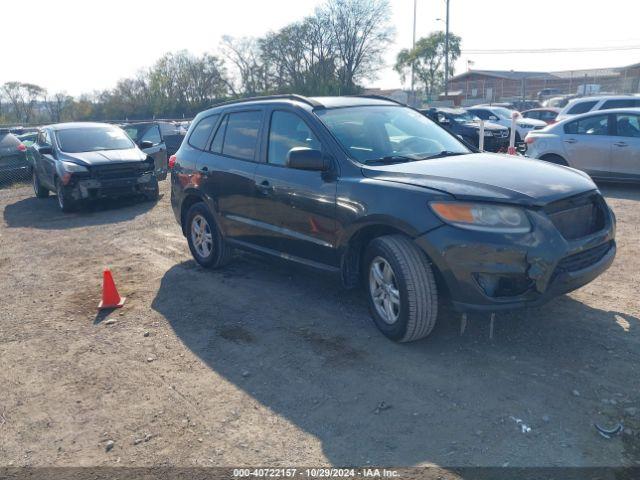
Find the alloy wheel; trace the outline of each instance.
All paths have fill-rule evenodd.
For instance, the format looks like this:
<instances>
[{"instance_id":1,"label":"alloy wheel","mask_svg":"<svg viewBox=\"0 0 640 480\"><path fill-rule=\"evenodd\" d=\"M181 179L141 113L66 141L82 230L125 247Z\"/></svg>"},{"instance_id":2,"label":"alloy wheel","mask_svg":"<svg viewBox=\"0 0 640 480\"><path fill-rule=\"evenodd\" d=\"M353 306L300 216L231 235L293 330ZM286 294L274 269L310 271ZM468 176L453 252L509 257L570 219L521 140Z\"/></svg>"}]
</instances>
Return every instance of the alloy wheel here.
<instances>
[{"instance_id":1,"label":"alloy wheel","mask_svg":"<svg viewBox=\"0 0 640 480\"><path fill-rule=\"evenodd\" d=\"M388 261L377 255L370 264L369 281L369 287L372 300L376 310L385 323L392 325L398 321L401 303L399 290L394 271Z\"/></svg>"},{"instance_id":2,"label":"alloy wheel","mask_svg":"<svg viewBox=\"0 0 640 480\"><path fill-rule=\"evenodd\" d=\"M203 258L207 258L211 255L214 246L213 242L213 238L210 225L204 216L197 214L193 219L191 223L191 239L194 247L199 256Z\"/></svg>"}]
</instances>

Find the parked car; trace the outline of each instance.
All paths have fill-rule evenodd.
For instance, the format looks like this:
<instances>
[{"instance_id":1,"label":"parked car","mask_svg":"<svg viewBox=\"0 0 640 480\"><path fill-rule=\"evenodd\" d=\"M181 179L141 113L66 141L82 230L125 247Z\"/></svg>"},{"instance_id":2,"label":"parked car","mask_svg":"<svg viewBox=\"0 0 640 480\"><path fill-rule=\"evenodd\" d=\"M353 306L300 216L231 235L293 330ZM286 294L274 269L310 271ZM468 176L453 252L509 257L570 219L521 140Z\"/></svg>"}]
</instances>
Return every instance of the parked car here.
<instances>
[{"instance_id":1,"label":"parked car","mask_svg":"<svg viewBox=\"0 0 640 480\"><path fill-rule=\"evenodd\" d=\"M421 110L422 113L443 127L455 134L460 136L464 141L473 146L478 147L479 143L480 119L472 114L463 109L441 108L433 108L425 110ZM484 129L484 151L497 152L506 149L509 144L509 129L500 125L489 122L485 122Z\"/></svg>"},{"instance_id":2,"label":"parked car","mask_svg":"<svg viewBox=\"0 0 640 480\"><path fill-rule=\"evenodd\" d=\"M180 146L186 134L186 129L182 127L180 123L161 121L157 123L161 129L161 133L167 147L167 155L170 156L176 153Z\"/></svg>"},{"instance_id":3,"label":"parked car","mask_svg":"<svg viewBox=\"0 0 640 480\"><path fill-rule=\"evenodd\" d=\"M512 114L517 111L500 107L484 105L467 108L467 111L486 121L490 121L511 129L512 121ZM532 119L526 119L520 118L516 124L516 143L521 143L529 132L536 129L541 129L548 125L544 121Z\"/></svg>"},{"instance_id":4,"label":"parked car","mask_svg":"<svg viewBox=\"0 0 640 480\"><path fill-rule=\"evenodd\" d=\"M56 193L60 209L66 212L75 209L82 200L141 194L152 200L158 198L159 191L156 166L153 158L141 151L122 129L113 125L97 123L63 123L45 127L39 131L35 146L35 160L32 177L34 192L38 198L46 198L51 190Z\"/></svg>"},{"instance_id":5,"label":"parked car","mask_svg":"<svg viewBox=\"0 0 640 480\"><path fill-rule=\"evenodd\" d=\"M623 181L640 181L640 108L620 109L593 112L568 118L540 132L532 132L526 137L527 156L579 169L597 179Z\"/></svg>"},{"instance_id":6,"label":"parked car","mask_svg":"<svg viewBox=\"0 0 640 480\"><path fill-rule=\"evenodd\" d=\"M537 93L537 98L541 101L550 97L554 97L559 95L563 92L558 88L544 88Z\"/></svg>"},{"instance_id":7,"label":"parked car","mask_svg":"<svg viewBox=\"0 0 640 480\"><path fill-rule=\"evenodd\" d=\"M559 113L556 120L559 121L572 116L593 111L623 108L629 108L640 107L640 96L622 95L616 96L581 97L570 101Z\"/></svg>"},{"instance_id":8,"label":"parked car","mask_svg":"<svg viewBox=\"0 0 640 480\"><path fill-rule=\"evenodd\" d=\"M160 126L158 122L136 122L132 123L122 124L121 127L143 152L150 156L154 159L158 180L165 180L168 172L168 148L162 135Z\"/></svg>"},{"instance_id":9,"label":"parked car","mask_svg":"<svg viewBox=\"0 0 640 480\"><path fill-rule=\"evenodd\" d=\"M0 184L5 183L24 178L29 178L30 170L26 155L26 147L15 134L10 133L9 129L0 129Z\"/></svg>"},{"instance_id":10,"label":"parked car","mask_svg":"<svg viewBox=\"0 0 640 480\"><path fill-rule=\"evenodd\" d=\"M545 122L547 125L552 124L556 122L556 118L560 110L556 108L537 108L529 110L523 111L521 114L523 118L540 120Z\"/></svg>"},{"instance_id":11,"label":"parked car","mask_svg":"<svg viewBox=\"0 0 640 480\"><path fill-rule=\"evenodd\" d=\"M378 98L348 97L305 97L286 95L241 100L219 105L196 116L179 151L171 160L171 206L196 261L204 267L220 267L230 261L234 247L266 254L336 273L347 288L364 284L373 321L392 340L409 341L427 336L438 319L438 298L449 298L459 311L494 311L536 305L590 282L610 265L616 253L614 217L591 179L582 172L541 161L473 151L453 135L418 112L394 101Z\"/></svg>"}]
</instances>

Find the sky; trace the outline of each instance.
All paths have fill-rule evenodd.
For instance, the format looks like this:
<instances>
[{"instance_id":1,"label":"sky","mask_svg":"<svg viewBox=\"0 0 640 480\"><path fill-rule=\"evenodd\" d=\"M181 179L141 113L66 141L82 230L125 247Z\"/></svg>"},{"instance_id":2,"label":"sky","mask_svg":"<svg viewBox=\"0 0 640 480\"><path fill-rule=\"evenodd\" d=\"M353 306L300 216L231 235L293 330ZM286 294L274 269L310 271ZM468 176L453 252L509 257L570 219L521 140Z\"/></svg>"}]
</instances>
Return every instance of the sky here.
<instances>
[{"instance_id":1,"label":"sky","mask_svg":"<svg viewBox=\"0 0 640 480\"><path fill-rule=\"evenodd\" d=\"M72 95L114 87L117 81L150 66L166 52L187 49L197 54L216 51L222 35L241 36L258 36L311 14L323 0L110 0L101 2L76 0L29 0L29 11L40 13L32 15L19 13L15 1L2 11L15 10L11 16L15 21L2 22L0 33L0 84L13 80L39 84L52 92L65 91ZM640 46L640 0L609 0L605 2L580 0L450 0L450 30L462 38L463 54L456 64L456 73L465 72L471 59L473 69L485 69L547 71L620 66L640 62L640 49L583 53L479 54L464 53L465 50ZM394 88L401 86L400 76L391 69L397 52L412 45L413 0L390 0L396 36L385 57L386 65L367 86ZM444 27L445 7L445 0L417 0L417 37L425 36Z\"/></svg>"}]
</instances>

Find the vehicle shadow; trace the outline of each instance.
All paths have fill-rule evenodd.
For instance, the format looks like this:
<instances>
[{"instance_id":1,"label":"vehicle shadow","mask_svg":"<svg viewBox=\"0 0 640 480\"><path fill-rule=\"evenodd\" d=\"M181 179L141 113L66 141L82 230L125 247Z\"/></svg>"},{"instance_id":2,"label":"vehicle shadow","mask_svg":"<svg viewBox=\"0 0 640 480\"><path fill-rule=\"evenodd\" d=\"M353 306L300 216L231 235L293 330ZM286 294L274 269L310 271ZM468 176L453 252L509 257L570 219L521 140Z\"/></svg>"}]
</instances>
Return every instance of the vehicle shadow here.
<instances>
[{"instance_id":1,"label":"vehicle shadow","mask_svg":"<svg viewBox=\"0 0 640 480\"><path fill-rule=\"evenodd\" d=\"M123 222L134 218L145 213L156 205L157 201L149 201L139 197L125 197L117 199L109 199L87 202L78 207L77 211L70 213L60 212L55 195L44 199L39 199L35 197L28 197L6 206L3 213L5 224L11 228L34 228L48 230L64 229L99 225Z\"/></svg>"},{"instance_id":2,"label":"vehicle shadow","mask_svg":"<svg viewBox=\"0 0 640 480\"><path fill-rule=\"evenodd\" d=\"M614 377L606 380L605 367L619 361L621 373L629 362L638 363L639 318L594 308L566 296L536 310L497 315L494 340L488 339L488 316L472 315L465 333L460 337L458 315L446 308L431 337L411 344L396 344L385 339L372 325L361 291L344 291L328 277L246 254L222 271L205 271L191 260L172 267L164 276L151 307L165 317L181 341L211 369L291 423L319 439L326 456L333 465L410 465L429 461L442 466L489 465L577 465L584 464L584 436L593 440L592 413L572 399L572 389L579 389L583 395L603 388L603 383L622 392ZM536 432L526 437L521 433L514 419L523 418ZM607 449L589 459L594 463L611 461ZM564 439L575 448L560 449L557 443ZM628 325L622 329L618 317L623 317ZM543 433L556 441L542 441Z\"/></svg>"},{"instance_id":3,"label":"vehicle shadow","mask_svg":"<svg viewBox=\"0 0 640 480\"><path fill-rule=\"evenodd\" d=\"M640 185L634 184L612 183L598 182L598 187L602 194L606 197L614 198L624 200L640 200Z\"/></svg>"}]
</instances>

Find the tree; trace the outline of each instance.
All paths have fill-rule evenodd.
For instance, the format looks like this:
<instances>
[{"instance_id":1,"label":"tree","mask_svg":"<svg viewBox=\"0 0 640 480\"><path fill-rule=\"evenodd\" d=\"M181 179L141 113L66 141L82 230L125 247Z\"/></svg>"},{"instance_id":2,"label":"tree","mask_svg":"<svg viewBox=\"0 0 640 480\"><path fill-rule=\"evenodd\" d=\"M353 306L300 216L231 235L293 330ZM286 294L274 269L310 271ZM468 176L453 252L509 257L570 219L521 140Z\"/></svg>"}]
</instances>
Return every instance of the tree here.
<instances>
[{"instance_id":1,"label":"tree","mask_svg":"<svg viewBox=\"0 0 640 480\"><path fill-rule=\"evenodd\" d=\"M410 73L413 65L416 78L423 87L427 96L431 97L442 89L444 83L445 45L445 32L438 31L418 40L413 49L404 49L399 52L394 69L400 74L403 82ZM451 33L449 33L449 76L453 76L454 70L453 65L460 55L461 38Z\"/></svg>"},{"instance_id":2,"label":"tree","mask_svg":"<svg viewBox=\"0 0 640 480\"><path fill-rule=\"evenodd\" d=\"M74 99L65 92L59 92L51 96L45 95L44 102L45 100L45 106L49 114L51 122L58 123L67 118L71 111Z\"/></svg>"},{"instance_id":3,"label":"tree","mask_svg":"<svg viewBox=\"0 0 640 480\"><path fill-rule=\"evenodd\" d=\"M4 84L2 89L12 108L14 117L17 122L29 124L33 120L35 105L46 95L46 89L34 84L11 81Z\"/></svg>"},{"instance_id":4,"label":"tree","mask_svg":"<svg viewBox=\"0 0 640 480\"><path fill-rule=\"evenodd\" d=\"M264 63L264 59L261 55L262 51L258 40L254 38L241 38L237 39L230 36L223 36L221 46L222 55L232 64L238 75L239 86L235 87L230 81L230 90L233 95L240 93L246 96L253 96L260 93L265 93L271 89L267 72L268 68Z\"/></svg>"},{"instance_id":5,"label":"tree","mask_svg":"<svg viewBox=\"0 0 640 480\"><path fill-rule=\"evenodd\" d=\"M331 33L339 61L339 82L345 93L354 93L357 89L357 81L375 78L377 70L382 66L382 55L393 39L394 32L390 25L391 11L387 0L328 0L326 5L320 9L318 14L326 17L326 21Z\"/></svg>"}]
</instances>

